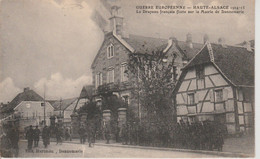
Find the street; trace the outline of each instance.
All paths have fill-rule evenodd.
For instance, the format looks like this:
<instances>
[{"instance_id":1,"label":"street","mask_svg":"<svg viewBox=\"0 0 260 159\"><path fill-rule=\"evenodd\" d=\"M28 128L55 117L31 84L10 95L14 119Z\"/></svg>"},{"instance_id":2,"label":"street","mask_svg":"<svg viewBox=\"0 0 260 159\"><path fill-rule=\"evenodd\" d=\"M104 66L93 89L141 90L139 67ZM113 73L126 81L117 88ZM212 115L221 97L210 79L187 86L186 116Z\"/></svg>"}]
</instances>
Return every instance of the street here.
<instances>
[{"instance_id":1,"label":"street","mask_svg":"<svg viewBox=\"0 0 260 159\"><path fill-rule=\"evenodd\" d=\"M61 145L56 145L55 141L51 143L48 147L49 148L44 148L44 147L41 140L38 148L33 148L33 153L32 151L30 152L26 151L27 143L26 141L20 141L19 146L20 150L19 151L19 156L17 157L31 157L29 158L39 157L43 158L44 157L50 157L54 158L59 157L70 158L74 157L89 158L123 158L121 157L128 158L177 158L175 157L182 158L188 158L193 157L200 158L207 157L209 158L218 157L218 156L195 153L181 152L172 151L154 150L143 149L133 148L113 147L105 146L99 146L95 145L95 146L90 148L87 144L83 145L71 143L64 143Z\"/></svg>"}]
</instances>

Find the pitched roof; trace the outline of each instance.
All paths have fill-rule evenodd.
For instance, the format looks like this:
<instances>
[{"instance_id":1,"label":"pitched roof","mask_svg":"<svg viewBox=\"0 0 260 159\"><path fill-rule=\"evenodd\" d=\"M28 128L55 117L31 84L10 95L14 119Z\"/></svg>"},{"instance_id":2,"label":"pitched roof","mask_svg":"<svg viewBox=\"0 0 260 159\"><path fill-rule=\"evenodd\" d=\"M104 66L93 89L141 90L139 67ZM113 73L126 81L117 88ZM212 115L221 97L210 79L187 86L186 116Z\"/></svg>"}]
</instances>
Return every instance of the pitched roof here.
<instances>
[{"instance_id":1,"label":"pitched roof","mask_svg":"<svg viewBox=\"0 0 260 159\"><path fill-rule=\"evenodd\" d=\"M43 101L44 99L34 91L32 90L26 90L23 92L18 94L8 105L9 106L4 107L1 111L2 112L8 112L13 111L14 108L23 101Z\"/></svg>"},{"instance_id":2,"label":"pitched roof","mask_svg":"<svg viewBox=\"0 0 260 159\"><path fill-rule=\"evenodd\" d=\"M83 86L83 87L80 94L80 98L91 98L94 94L95 89L94 85L87 85Z\"/></svg>"},{"instance_id":3,"label":"pitched roof","mask_svg":"<svg viewBox=\"0 0 260 159\"><path fill-rule=\"evenodd\" d=\"M193 58L196 54L196 53L200 51L203 46L203 44L197 43L192 43L193 47L191 48L188 46L186 42L182 41L178 41L178 45L184 53L187 58L187 60L189 60Z\"/></svg>"},{"instance_id":4,"label":"pitched roof","mask_svg":"<svg viewBox=\"0 0 260 159\"><path fill-rule=\"evenodd\" d=\"M119 36L114 33L116 32L109 32L104 35L106 36L112 36L110 35L114 36L115 40L116 39L124 46L131 52L134 52L135 51L133 47L128 44L125 40L126 39L124 39ZM95 61L96 61L101 49L105 42L105 40L104 40L100 48L99 49L99 50L94 59L91 65L91 68L95 67L94 66Z\"/></svg>"},{"instance_id":5,"label":"pitched roof","mask_svg":"<svg viewBox=\"0 0 260 159\"><path fill-rule=\"evenodd\" d=\"M254 48L255 46L255 40L250 40L249 42L251 47ZM238 44L235 45L242 46L246 46L247 42L248 41L244 41Z\"/></svg>"},{"instance_id":6,"label":"pitched roof","mask_svg":"<svg viewBox=\"0 0 260 159\"><path fill-rule=\"evenodd\" d=\"M129 34L129 38L124 38L124 40L132 46L135 50L135 52L142 53L150 53L153 51L160 51L164 50L167 46L168 44L168 40L166 39L159 38L147 37L136 35ZM200 50L203 46L203 44L197 43L192 43L194 47L190 48L185 41L177 41L177 47L180 47L177 49L181 49L182 52L187 59L188 60L192 59L196 54L196 53L200 51Z\"/></svg>"},{"instance_id":7,"label":"pitched roof","mask_svg":"<svg viewBox=\"0 0 260 159\"><path fill-rule=\"evenodd\" d=\"M212 63L220 70L225 77L235 85L238 86L254 86L254 53L249 51L245 48L232 46L223 46L219 44L213 44L207 43L197 54L184 68L185 69L198 65L199 65L211 62Z\"/></svg>"},{"instance_id":8,"label":"pitched roof","mask_svg":"<svg viewBox=\"0 0 260 159\"><path fill-rule=\"evenodd\" d=\"M140 53L151 53L152 51L156 51L158 48L164 44L168 44L167 43L168 40L159 38L147 37L136 35L131 34L130 33L129 38L123 38L127 43L135 49L135 52Z\"/></svg>"},{"instance_id":9,"label":"pitched roof","mask_svg":"<svg viewBox=\"0 0 260 159\"><path fill-rule=\"evenodd\" d=\"M79 98L71 98L69 99L57 100L53 101L49 101L54 108L54 111L61 110L62 110L62 111L67 109L70 105L78 99Z\"/></svg>"},{"instance_id":10,"label":"pitched roof","mask_svg":"<svg viewBox=\"0 0 260 159\"><path fill-rule=\"evenodd\" d=\"M139 53L143 54L147 53L148 54L152 53L154 51L163 51L168 45L168 39L156 38L152 37L148 37L137 35L130 34L128 38L124 37L122 38L118 36L112 32L108 32L105 36L110 36L112 35L123 45L131 52ZM191 43L193 44L193 48L190 48L185 41L177 41L178 44L177 45L178 48L187 60L189 60L196 55L197 52L202 48L203 44L195 43ZM96 60L100 50L99 50L91 66L93 69L93 64L94 64ZM103 41L103 43L102 46L104 43Z\"/></svg>"}]
</instances>

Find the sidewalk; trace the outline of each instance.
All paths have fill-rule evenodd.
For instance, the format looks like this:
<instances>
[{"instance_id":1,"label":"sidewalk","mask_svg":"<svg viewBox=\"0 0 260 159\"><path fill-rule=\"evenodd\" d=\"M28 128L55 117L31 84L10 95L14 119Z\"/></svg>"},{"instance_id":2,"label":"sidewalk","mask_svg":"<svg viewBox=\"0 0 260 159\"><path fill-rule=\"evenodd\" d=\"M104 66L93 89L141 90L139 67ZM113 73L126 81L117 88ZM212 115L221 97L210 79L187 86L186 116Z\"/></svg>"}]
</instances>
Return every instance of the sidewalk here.
<instances>
[{"instance_id":1,"label":"sidewalk","mask_svg":"<svg viewBox=\"0 0 260 159\"><path fill-rule=\"evenodd\" d=\"M245 137L235 138L229 138L225 140L225 143L222 152L214 151L199 150L183 149L171 148L153 147L147 146L127 145L122 145L121 143L117 143L114 141L110 141L110 144L106 144L104 140L96 140L95 146L101 146L120 147L128 148L147 149L153 150L172 151L184 152L197 153L201 153L205 154L221 156L226 157L254 157L254 139L253 137L249 137L243 136ZM80 144L78 139L74 139L71 141L63 141L66 143Z\"/></svg>"}]
</instances>

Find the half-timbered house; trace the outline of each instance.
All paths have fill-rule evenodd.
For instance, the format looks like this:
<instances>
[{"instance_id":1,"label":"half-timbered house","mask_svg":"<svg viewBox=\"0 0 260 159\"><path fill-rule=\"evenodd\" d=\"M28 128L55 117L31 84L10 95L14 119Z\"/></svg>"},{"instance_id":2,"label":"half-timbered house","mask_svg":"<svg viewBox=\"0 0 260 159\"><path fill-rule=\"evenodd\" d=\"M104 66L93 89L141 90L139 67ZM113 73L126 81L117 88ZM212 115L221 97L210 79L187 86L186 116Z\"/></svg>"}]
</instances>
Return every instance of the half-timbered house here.
<instances>
[{"instance_id":1,"label":"half-timbered house","mask_svg":"<svg viewBox=\"0 0 260 159\"><path fill-rule=\"evenodd\" d=\"M206 42L204 46L185 66L182 70L182 73L175 90L176 102L177 121L181 120L190 122L210 120L213 121L219 121L225 125L229 134L234 134L240 132L252 132L254 124L254 54L251 50L241 47L230 46L217 44L213 44Z\"/></svg>"}]
</instances>

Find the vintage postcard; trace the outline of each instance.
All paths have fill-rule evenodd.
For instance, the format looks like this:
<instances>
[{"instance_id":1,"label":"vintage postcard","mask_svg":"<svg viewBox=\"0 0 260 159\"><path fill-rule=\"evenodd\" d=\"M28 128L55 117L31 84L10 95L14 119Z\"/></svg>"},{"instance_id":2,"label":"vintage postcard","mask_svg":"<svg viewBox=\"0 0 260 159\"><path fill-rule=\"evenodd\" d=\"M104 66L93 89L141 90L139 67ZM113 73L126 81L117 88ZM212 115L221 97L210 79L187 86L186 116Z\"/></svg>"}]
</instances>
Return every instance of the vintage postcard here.
<instances>
[{"instance_id":1,"label":"vintage postcard","mask_svg":"<svg viewBox=\"0 0 260 159\"><path fill-rule=\"evenodd\" d=\"M107 0L0 0L0 103L0 157L32 158L36 157L45 158L155 158L192 158L255 157L255 19L255 0Z\"/></svg>"}]
</instances>

